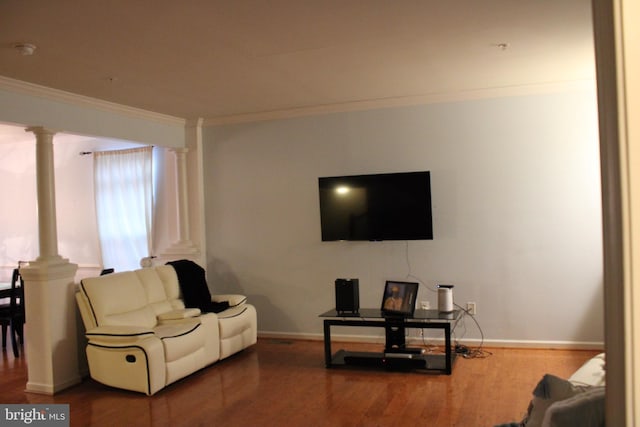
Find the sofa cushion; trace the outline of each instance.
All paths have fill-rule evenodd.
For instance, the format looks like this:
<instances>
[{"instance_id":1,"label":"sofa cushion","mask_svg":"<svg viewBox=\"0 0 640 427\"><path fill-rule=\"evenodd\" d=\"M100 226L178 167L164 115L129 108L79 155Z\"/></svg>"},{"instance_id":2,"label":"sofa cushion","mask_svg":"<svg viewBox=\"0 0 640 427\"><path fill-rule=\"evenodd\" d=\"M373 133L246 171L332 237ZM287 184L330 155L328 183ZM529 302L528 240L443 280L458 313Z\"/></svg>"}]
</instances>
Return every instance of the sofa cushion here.
<instances>
[{"instance_id":1,"label":"sofa cushion","mask_svg":"<svg viewBox=\"0 0 640 427\"><path fill-rule=\"evenodd\" d=\"M223 339L239 335L247 329L251 327L243 313L251 308L249 305L245 305L227 309L222 312L217 314L219 323L220 339Z\"/></svg>"},{"instance_id":2,"label":"sofa cushion","mask_svg":"<svg viewBox=\"0 0 640 427\"><path fill-rule=\"evenodd\" d=\"M180 288L177 275L175 269L169 265L159 265L154 268L163 284L166 296L173 309L181 309L185 308L184 302L181 298Z\"/></svg>"},{"instance_id":3,"label":"sofa cushion","mask_svg":"<svg viewBox=\"0 0 640 427\"><path fill-rule=\"evenodd\" d=\"M165 287L155 268L144 268L135 271L146 293L148 303L151 305L156 315L173 310L173 308L169 302L166 294Z\"/></svg>"},{"instance_id":4,"label":"sofa cushion","mask_svg":"<svg viewBox=\"0 0 640 427\"><path fill-rule=\"evenodd\" d=\"M125 312L109 314L103 317L102 326L131 326L129 325L140 326L150 328L154 327L157 323L156 315L151 306L147 305L138 309Z\"/></svg>"},{"instance_id":5,"label":"sofa cushion","mask_svg":"<svg viewBox=\"0 0 640 427\"><path fill-rule=\"evenodd\" d=\"M148 305L146 292L135 272L129 271L91 278L86 278L81 281L81 288L85 295L97 326L106 326L111 325L115 326L128 325L152 328L157 324L156 316L152 308Z\"/></svg>"},{"instance_id":6,"label":"sofa cushion","mask_svg":"<svg viewBox=\"0 0 640 427\"><path fill-rule=\"evenodd\" d=\"M199 319L189 319L182 322L160 325L154 328L155 335L161 339L164 347L165 357L166 362L177 360L203 347L205 342L205 336L204 338L205 328L201 328L201 323Z\"/></svg>"},{"instance_id":7,"label":"sofa cushion","mask_svg":"<svg viewBox=\"0 0 640 427\"><path fill-rule=\"evenodd\" d=\"M86 331L85 335L88 337L107 337L128 339L149 336L155 336L154 330L143 327L127 326L102 326Z\"/></svg>"}]
</instances>

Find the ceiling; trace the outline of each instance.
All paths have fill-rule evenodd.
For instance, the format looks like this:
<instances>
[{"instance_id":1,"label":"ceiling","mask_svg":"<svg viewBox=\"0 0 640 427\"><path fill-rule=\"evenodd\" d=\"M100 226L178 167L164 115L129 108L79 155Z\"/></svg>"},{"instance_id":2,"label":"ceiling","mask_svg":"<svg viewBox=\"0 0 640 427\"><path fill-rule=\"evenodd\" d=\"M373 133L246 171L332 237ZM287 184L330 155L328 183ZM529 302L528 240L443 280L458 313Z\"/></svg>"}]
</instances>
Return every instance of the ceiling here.
<instances>
[{"instance_id":1,"label":"ceiling","mask_svg":"<svg viewBox=\"0 0 640 427\"><path fill-rule=\"evenodd\" d=\"M590 0L180 0L111 0L107 1L47 0L1 0L0 5L0 76L181 118L199 118L222 121L236 117L267 112L296 111L321 107L333 108L367 102L392 102L452 93L469 93L482 90L595 80ZM13 47L17 42L36 45L33 55L22 55Z\"/></svg>"}]
</instances>

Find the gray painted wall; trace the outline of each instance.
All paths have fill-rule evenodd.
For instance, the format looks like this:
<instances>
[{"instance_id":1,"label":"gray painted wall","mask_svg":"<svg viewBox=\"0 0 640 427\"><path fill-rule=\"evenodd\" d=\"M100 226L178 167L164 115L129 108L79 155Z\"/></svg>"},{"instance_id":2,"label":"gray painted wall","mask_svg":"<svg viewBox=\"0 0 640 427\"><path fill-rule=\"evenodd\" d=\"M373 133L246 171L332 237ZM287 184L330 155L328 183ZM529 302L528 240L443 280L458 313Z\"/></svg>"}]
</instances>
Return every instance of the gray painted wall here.
<instances>
[{"instance_id":1,"label":"gray painted wall","mask_svg":"<svg viewBox=\"0 0 640 427\"><path fill-rule=\"evenodd\" d=\"M260 332L319 337L323 329L318 314L334 306L333 281L339 277L359 277L361 306L379 307L385 279L420 280L419 299L436 304L436 283L454 284L455 303L477 302L477 318L488 342L603 343L601 205L595 89L582 88L564 92L375 110L204 128L204 149L208 274L210 285L215 293L244 292L258 308ZM435 237L433 241L389 242L321 242L317 184L318 176L406 171L431 170ZM469 319L457 332L458 338L479 339L480 333ZM372 334L357 329L354 334Z\"/></svg>"}]
</instances>

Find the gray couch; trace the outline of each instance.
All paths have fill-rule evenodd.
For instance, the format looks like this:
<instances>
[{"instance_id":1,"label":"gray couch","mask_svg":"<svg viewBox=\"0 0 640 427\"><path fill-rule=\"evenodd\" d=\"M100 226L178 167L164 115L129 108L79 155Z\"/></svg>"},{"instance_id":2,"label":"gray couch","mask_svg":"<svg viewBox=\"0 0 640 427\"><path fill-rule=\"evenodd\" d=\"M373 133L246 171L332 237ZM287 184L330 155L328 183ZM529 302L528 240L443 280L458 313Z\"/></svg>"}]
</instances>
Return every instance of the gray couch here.
<instances>
[{"instance_id":1,"label":"gray couch","mask_svg":"<svg viewBox=\"0 0 640 427\"><path fill-rule=\"evenodd\" d=\"M526 415L521 422L505 424L496 427L605 427L604 405L605 393L605 354L601 353L589 360L567 379L563 379L549 374L545 375L536 386Z\"/></svg>"}]
</instances>

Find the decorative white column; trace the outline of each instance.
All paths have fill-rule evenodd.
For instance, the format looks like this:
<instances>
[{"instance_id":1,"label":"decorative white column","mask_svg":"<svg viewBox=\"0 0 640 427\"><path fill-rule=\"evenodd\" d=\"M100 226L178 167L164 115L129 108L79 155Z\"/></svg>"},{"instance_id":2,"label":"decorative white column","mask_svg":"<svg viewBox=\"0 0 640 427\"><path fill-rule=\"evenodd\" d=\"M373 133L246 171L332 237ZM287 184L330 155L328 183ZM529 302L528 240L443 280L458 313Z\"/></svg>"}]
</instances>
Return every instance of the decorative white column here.
<instances>
[{"instance_id":1,"label":"decorative white column","mask_svg":"<svg viewBox=\"0 0 640 427\"><path fill-rule=\"evenodd\" d=\"M172 150L175 154L176 158L177 181L178 217L178 243L191 245L190 234L190 227L188 199L188 192L186 168L186 155L188 151L188 148L177 148Z\"/></svg>"},{"instance_id":2,"label":"decorative white column","mask_svg":"<svg viewBox=\"0 0 640 427\"><path fill-rule=\"evenodd\" d=\"M32 132L36 135L36 163L37 185L38 224L39 234L39 245L40 253L37 261L41 263L55 264L58 263L67 262L58 255L57 236L57 227L55 201L55 192L53 150L53 139L54 131L40 127L30 127L25 131Z\"/></svg>"},{"instance_id":3,"label":"decorative white column","mask_svg":"<svg viewBox=\"0 0 640 427\"><path fill-rule=\"evenodd\" d=\"M55 196L55 178L53 156L53 136L56 132L40 127L31 127L25 130L36 135L36 161L39 243L40 255L20 270L25 282L25 305L27 325L25 336L25 346L28 370L28 380L25 391L48 394L52 394L80 382L81 378L79 372L74 278L78 266L69 262L58 254Z\"/></svg>"},{"instance_id":4,"label":"decorative white column","mask_svg":"<svg viewBox=\"0 0 640 427\"><path fill-rule=\"evenodd\" d=\"M188 258L195 254L199 254L199 251L190 238L190 221L187 170L187 158L188 148L177 148L170 150L175 153L176 165L176 188L178 232L177 241L172 244L165 252L162 257L165 258L174 258L177 256L184 256Z\"/></svg>"}]
</instances>

